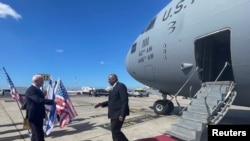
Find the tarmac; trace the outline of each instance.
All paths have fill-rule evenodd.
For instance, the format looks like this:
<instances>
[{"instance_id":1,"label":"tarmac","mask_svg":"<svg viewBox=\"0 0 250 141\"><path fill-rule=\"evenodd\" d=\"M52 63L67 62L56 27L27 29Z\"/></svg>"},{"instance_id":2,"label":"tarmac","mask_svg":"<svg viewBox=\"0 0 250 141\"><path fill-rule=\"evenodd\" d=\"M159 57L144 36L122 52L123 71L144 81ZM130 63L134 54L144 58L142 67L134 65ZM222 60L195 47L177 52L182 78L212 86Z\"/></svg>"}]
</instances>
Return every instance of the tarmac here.
<instances>
[{"instance_id":1,"label":"tarmac","mask_svg":"<svg viewBox=\"0 0 250 141\"><path fill-rule=\"evenodd\" d=\"M63 141L65 140L70 141L112 141L110 129L110 121L107 117L107 108L99 108L95 109L94 105L100 102L106 101L108 97L103 96L101 97L90 97L87 95L77 95L73 96L69 96L77 112L78 116L74 118L72 122L61 129L57 124L53 129L53 130L49 135L45 135L45 141ZM152 107L155 101L159 99L162 99L161 95L156 94L152 94L148 97L129 97L129 104L131 111L129 116L127 116L124 125L122 129L123 132L130 141L136 141L142 139L161 135L165 134L167 130L169 130L171 126L177 119L180 115L178 114L179 108L178 108L175 100L173 100L175 107L174 111L169 115L156 115L153 110ZM0 96L0 141L30 141L30 138L28 130L23 129L23 118L25 115L25 110L20 110L16 102L9 96ZM248 107L231 106L231 108L227 114L222 120L220 124L250 124L250 108ZM179 103L182 108L188 105L190 101L189 99L185 99L181 96L177 98Z\"/></svg>"}]
</instances>

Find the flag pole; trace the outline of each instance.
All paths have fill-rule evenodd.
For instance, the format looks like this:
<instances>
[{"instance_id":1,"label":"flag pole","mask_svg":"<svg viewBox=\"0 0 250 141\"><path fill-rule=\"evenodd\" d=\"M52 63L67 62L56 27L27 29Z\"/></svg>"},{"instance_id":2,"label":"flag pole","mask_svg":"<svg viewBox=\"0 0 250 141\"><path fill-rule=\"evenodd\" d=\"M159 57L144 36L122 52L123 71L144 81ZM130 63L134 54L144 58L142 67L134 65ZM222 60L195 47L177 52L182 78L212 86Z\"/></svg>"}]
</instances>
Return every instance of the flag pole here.
<instances>
[{"instance_id":1,"label":"flag pole","mask_svg":"<svg viewBox=\"0 0 250 141\"><path fill-rule=\"evenodd\" d=\"M21 109L21 106L24 102L23 98L20 96L16 90L16 89L7 72L5 68L4 67L2 68L7 78L8 84L9 82L9 86L11 90L11 94L12 98L14 98L17 104L21 114L22 118L25 119L25 118ZM28 128L28 132L31 133L29 129Z\"/></svg>"}]
</instances>

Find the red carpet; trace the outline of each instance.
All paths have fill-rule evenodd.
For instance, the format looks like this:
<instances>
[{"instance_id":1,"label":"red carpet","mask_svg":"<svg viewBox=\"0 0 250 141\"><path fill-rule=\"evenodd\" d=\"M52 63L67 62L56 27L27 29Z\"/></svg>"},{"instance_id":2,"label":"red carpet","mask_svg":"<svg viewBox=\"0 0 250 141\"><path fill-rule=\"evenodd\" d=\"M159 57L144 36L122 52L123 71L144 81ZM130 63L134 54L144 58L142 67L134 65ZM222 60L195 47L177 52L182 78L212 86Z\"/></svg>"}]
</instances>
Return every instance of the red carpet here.
<instances>
[{"instance_id":1,"label":"red carpet","mask_svg":"<svg viewBox=\"0 0 250 141\"><path fill-rule=\"evenodd\" d=\"M179 141L175 139L174 139L167 135L161 135L157 136L143 139L136 140L139 141Z\"/></svg>"}]
</instances>

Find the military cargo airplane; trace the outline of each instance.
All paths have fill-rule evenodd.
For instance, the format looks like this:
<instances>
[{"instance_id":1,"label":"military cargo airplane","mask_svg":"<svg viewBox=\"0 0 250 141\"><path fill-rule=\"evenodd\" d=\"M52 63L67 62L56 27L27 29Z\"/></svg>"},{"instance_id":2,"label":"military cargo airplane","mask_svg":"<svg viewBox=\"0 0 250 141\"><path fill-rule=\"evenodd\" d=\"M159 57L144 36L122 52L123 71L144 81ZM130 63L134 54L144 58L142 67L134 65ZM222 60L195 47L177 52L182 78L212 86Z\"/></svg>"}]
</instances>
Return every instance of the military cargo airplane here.
<instances>
[{"instance_id":1,"label":"military cargo airplane","mask_svg":"<svg viewBox=\"0 0 250 141\"><path fill-rule=\"evenodd\" d=\"M174 107L172 101L167 99L167 95L171 97L178 95L194 98L201 87L208 82L216 83L228 81L234 83L234 91L238 92L232 104L243 106L250 106L250 94L248 91L250 84L250 53L250 19L248 14L250 11L250 0L172 0L169 4L164 7L149 23L142 33L137 38L133 43L126 57L126 68L128 72L133 78L146 85L152 88L157 89L162 93L163 99L157 100L154 104L154 111L158 114L166 114L171 113Z\"/></svg>"}]
</instances>

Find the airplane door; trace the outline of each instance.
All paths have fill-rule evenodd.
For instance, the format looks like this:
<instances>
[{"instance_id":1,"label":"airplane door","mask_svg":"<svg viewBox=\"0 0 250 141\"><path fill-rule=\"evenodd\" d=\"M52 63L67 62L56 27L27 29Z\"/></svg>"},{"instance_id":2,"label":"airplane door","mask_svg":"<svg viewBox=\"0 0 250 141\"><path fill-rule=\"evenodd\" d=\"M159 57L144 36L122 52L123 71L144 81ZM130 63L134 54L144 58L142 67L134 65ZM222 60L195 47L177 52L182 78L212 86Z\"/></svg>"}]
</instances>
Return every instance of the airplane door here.
<instances>
[{"instance_id":1,"label":"airplane door","mask_svg":"<svg viewBox=\"0 0 250 141\"><path fill-rule=\"evenodd\" d=\"M230 36L231 32L228 28L227 30L218 31L208 35L202 37L197 39L194 44L195 50L195 55L196 63L197 67L201 68L203 71L199 72L199 78L202 82L215 81L221 71L225 65L225 62L229 62L227 63L232 64L231 58L230 43ZM218 80L219 81L234 81L232 66L232 65L228 65L221 75Z\"/></svg>"}]
</instances>

